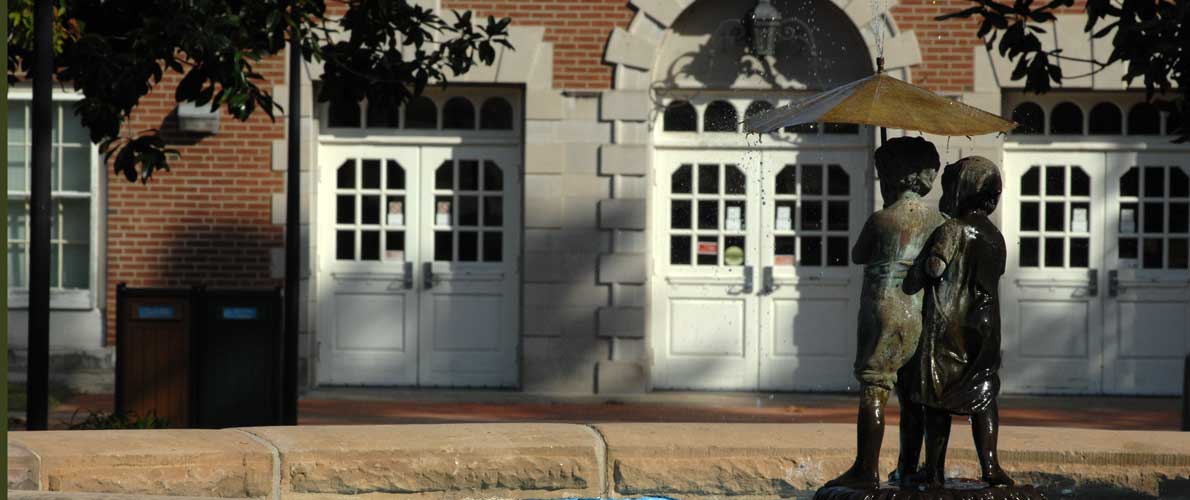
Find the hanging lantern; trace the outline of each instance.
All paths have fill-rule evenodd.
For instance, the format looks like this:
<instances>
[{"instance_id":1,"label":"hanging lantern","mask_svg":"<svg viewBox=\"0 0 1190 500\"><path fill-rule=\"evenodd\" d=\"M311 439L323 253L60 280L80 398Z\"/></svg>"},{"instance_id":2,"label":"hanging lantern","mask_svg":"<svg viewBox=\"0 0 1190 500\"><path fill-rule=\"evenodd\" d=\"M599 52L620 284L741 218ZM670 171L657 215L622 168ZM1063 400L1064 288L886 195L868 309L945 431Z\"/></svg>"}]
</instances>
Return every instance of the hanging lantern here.
<instances>
[{"instance_id":1,"label":"hanging lantern","mask_svg":"<svg viewBox=\"0 0 1190 500\"><path fill-rule=\"evenodd\" d=\"M759 57L771 56L775 54L776 39L782 22L781 13L771 4L771 0L759 0L752 13L751 20L751 27L752 49L753 54Z\"/></svg>"}]
</instances>

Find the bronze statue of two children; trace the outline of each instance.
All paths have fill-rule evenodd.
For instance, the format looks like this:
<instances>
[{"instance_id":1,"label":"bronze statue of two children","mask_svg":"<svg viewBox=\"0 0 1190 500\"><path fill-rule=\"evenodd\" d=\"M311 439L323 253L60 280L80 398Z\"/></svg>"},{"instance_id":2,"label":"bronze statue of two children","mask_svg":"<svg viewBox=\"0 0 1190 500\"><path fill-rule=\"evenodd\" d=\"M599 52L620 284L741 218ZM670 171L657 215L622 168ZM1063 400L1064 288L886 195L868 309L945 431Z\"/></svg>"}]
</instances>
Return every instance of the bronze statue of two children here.
<instances>
[{"instance_id":1,"label":"bronze statue of two children","mask_svg":"<svg viewBox=\"0 0 1190 500\"><path fill-rule=\"evenodd\" d=\"M1006 250L1003 236L989 219L999 200L1003 184L997 166L983 157L967 157L947 166L942 175L943 194L937 211L921 200L930 190L941 163L935 146L923 139L906 137L889 140L874 153L885 207L869 217L852 251L852 262L865 266L859 319L855 374L862 386L857 423L857 458L849 470L826 485L866 490L879 488L878 460L884 429L884 407L892 390L897 392L900 403L900 452L897 468L890 478L901 486L941 486L952 414L969 415L984 482L992 486L1010 486L1014 483L999 466L996 452L998 425L996 398L999 390L1000 334L998 282L1005 269ZM918 468L924 438L926 463Z\"/></svg>"}]
</instances>

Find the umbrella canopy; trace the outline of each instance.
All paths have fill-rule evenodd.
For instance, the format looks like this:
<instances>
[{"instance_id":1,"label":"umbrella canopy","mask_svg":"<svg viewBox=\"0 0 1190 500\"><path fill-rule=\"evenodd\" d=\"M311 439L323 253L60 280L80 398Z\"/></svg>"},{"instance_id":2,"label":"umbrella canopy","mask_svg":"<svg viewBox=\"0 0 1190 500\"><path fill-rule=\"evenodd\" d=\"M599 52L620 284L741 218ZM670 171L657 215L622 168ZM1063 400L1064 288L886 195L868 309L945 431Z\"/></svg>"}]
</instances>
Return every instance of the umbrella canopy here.
<instances>
[{"instance_id":1,"label":"umbrella canopy","mask_svg":"<svg viewBox=\"0 0 1190 500\"><path fill-rule=\"evenodd\" d=\"M1017 124L979 109L933 93L880 72L872 76L798 100L788 105L758 114L744 121L745 130L749 132L768 133L787 126L816 122L861 124L916 131L945 136L971 136L1012 130Z\"/></svg>"}]
</instances>

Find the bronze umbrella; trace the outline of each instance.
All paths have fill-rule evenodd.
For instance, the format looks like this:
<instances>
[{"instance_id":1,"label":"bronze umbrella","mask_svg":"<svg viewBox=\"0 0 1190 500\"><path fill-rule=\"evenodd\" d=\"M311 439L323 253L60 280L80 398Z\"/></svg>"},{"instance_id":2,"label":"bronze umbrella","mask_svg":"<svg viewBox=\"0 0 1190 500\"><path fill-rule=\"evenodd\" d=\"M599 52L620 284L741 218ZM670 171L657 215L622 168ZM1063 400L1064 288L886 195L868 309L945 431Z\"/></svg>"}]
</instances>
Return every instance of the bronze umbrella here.
<instances>
[{"instance_id":1,"label":"bronze umbrella","mask_svg":"<svg viewBox=\"0 0 1190 500\"><path fill-rule=\"evenodd\" d=\"M881 71L872 76L803 98L790 104L751 117L744 121L745 131L752 133L767 133L792 125L817 122L862 124L915 131L947 136L970 136L1011 131L1016 124L985 111L936 94L927 90L889 76Z\"/></svg>"}]
</instances>

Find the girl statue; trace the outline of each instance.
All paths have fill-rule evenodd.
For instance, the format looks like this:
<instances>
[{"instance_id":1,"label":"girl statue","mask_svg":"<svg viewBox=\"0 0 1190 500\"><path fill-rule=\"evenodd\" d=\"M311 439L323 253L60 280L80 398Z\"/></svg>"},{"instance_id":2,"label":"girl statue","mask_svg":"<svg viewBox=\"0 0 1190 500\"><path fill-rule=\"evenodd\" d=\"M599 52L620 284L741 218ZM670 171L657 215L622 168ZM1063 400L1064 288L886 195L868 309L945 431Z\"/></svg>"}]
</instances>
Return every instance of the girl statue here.
<instances>
[{"instance_id":1,"label":"girl statue","mask_svg":"<svg viewBox=\"0 0 1190 500\"><path fill-rule=\"evenodd\" d=\"M1002 180L998 168L990 160L980 157L967 157L947 166L942 175L943 196L939 208L951 218L933 232L904 284L905 293L913 294L924 287L923 323L918 350L905 369L905 391L910 401L925 406L925 465L915 479L935 486L943 483L945 459L952 414L970 415L983 481L994 486L1010 486L1014 483L1001 468L997 458L998 417L996 400L1000 383L998 375L1001 360L998 282L1005 269L1006 249L1002 234L988 218L997 206L1002 188Z\"/></svg>"}]
</instances>

